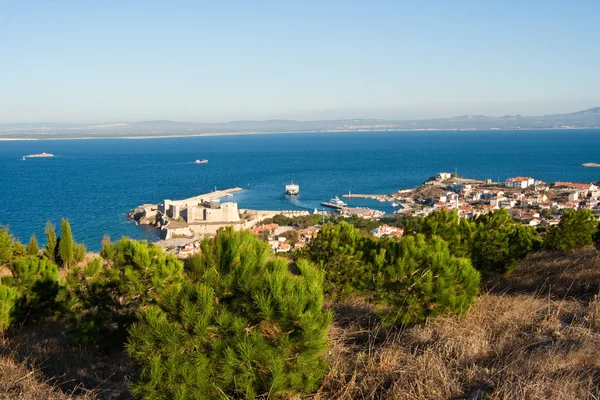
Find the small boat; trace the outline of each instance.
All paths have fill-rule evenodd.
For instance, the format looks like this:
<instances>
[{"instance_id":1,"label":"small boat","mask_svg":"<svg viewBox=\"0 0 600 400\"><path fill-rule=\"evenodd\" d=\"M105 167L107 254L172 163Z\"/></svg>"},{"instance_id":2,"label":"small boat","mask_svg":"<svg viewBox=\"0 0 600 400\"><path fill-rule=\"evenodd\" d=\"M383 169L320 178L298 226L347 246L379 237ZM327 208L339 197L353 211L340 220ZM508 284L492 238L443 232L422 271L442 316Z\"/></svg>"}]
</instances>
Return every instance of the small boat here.
<instances>
[{"instance_id":1,"label":"small boat","mask_svg":"<svg viewBox=\"0 0 600 400\"><path fill-rule=\"evenodd\" d=\"M198 164L207 164L208 162L208 160L207 159L203 159L203 160L198 159L193 163Z\"/></svg>"},{"instance_id":2,"label":"small boat","mask_svg":"<svg viewBox=\"0 0 600 400\"><path fill-rule=\"evenodd\" d=\"M22 160L26 160L26 159L23 155Z\"/></svg>"},{"instance_id":3,"label":"small boat","mask_svg":"<svg viewBox=\"0 0 600 400\"><path fill-rule=\"evenodd\" d=\"M398 203L394 202L391 203L392 207L397 207L400 205Z\"/></svg>"},{"instance_id":4,"label":"small boat","mask_svg":"<svg viewBox=\"0 0 600 400\"><path fill-rule=\"evenodd\" d=\"M290 195L294 196L299 194L299 185L293 183L293 180L291 183L285 186L285 191L286 195Z\"/></svg>"},{"instance_id":5,"label":"small boat","mask_svg":"<svg viewBox=\"0 0 600 400\"><path fill-rule=\"evenodd\" d=\"M336 195L335 197L331 199L327 202L322 202L321 205L328 207L337 209L341 209L346 207L346 203L342 202Z\"/></svg>"}]
</instances>

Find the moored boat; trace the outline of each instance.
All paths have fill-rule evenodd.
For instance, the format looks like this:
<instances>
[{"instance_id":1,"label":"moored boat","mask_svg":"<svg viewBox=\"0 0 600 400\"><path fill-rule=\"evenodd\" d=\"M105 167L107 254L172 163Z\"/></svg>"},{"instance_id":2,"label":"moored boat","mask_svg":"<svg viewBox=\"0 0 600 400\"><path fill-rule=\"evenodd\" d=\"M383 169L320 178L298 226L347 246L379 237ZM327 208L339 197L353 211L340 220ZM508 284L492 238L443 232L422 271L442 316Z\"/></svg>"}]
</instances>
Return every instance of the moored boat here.
<instances>
[{"instance_id":1,"label":"moored boat","mask_svg":"<svg viewBox=\"0 0 600 400\"><path fill-rule=\"evenodd\" d=\"M346 207L346 203L342 201L336 196L335 196L327 202L322 202L321 205L328 207L337 209L341 209Z\"/></svg>"}]
</instances>

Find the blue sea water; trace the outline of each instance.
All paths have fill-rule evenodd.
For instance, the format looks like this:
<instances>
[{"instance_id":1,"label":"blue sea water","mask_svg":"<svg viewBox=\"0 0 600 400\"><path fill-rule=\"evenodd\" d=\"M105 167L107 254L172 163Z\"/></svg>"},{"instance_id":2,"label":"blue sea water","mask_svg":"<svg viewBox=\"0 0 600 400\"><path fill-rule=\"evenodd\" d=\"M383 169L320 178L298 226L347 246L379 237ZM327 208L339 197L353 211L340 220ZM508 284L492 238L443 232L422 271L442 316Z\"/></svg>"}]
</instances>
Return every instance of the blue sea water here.
<instances>
[{"instance_id":1,"label":"blue sea water","mask_svg":"<svg viewBox=\"0 0 600 400\"><path fill-rule=\"evenodd\" d=\"M217 189L239 186L245 189L232 198L243 208L279 210L321 208L318 203L346 193L387 193L416 186L440 171L457 172L464 177L501 179L518 175L526 175L549 182L560 180L584 182L600 181L600 169L579 167L583 162L600 162L600 130L573 130L569 131L478 131L307 133L150 139L49 140L35 141L0 141L0 225L9 225L12 233L26 243L32 231L43 244L44 223L49 220L58 225L63 216L70 220L75 239L84 242L91 250L98 250L104 234L117 238L125 235L140 239L156 240L158 233L146 227L137 226L126 219L127 212L141 203L157 203L166 198L178 200ZM372 200L349 200L351 206L368 206L390 212L392 206ZM284 186L292 180L301 186L301 195L297 198L285 197ZM42 152L53 153L53 158L20 160L23 155ZM208 158L209 164L195 165L193 160Z\"/></svg>"}]
</instances>

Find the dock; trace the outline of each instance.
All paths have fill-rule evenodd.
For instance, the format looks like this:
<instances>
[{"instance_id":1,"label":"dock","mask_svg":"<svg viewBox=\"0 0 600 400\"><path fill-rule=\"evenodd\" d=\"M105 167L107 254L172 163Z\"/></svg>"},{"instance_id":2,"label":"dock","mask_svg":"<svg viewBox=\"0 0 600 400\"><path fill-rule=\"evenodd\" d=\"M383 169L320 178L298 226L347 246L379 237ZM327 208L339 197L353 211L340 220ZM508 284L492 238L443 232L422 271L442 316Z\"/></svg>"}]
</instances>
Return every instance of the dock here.
<instances>
[{"instance_id":1,"label":"dock","mask_svg":"<svg viewBox=\"0 0 600 400\"><path fill-rule=\"evenodd\" d=\"M351 193L342 195L343 198L355 198L372 199L377 200L381 202L390 202L395 201L395 198L390 195L382 194L349 194Z\"/></svg>"}]
</instances>

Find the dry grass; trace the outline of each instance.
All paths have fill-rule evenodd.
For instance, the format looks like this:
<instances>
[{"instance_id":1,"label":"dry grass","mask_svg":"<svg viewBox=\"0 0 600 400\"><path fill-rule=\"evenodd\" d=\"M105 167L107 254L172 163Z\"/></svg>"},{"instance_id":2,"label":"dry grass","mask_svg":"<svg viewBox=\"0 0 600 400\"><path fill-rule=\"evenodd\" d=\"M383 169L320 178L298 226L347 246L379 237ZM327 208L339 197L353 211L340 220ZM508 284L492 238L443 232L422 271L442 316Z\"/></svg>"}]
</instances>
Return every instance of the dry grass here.
<instances>
[{"instance_id":1,"label":"dry grass","mask_svg":"<svg viewBox=\"0 0 600 400\"><path fill-rule=\"evenodd\" d=\"M336 322L330 333L331 347L328 356L331 368L314 400L331 399L600 399L600 301L596 295L600 278L600 253L592 248L575 255L538 254L525 260L512 277L494 283L493 290L483 294L465 317L451 316L430 321L425 325L403 330L383 330L364 302L357 301L333 307L336 314Z\"/></svg>"},{"instance_id":2,"label":"dry grass","mask_svg":"<svg viewBox=\"0 0 600 400\"><path fill-rule=\"evenodd\" d=\"M130 399L128 385L135 370L125 353L119 352L108 355L101 354L77 343L72 337L63 334L63 326L56 322L47 322L9 330L4 338L0 338L0 364L16 365L20 368L12 368L15 372L22 371L24 377L30 376L40 382L44 382L47 389L53 389L57 396L63 394L63 398L104 399ZM25 390L22 397L16 398L32 399L37 398ZM7 393L9 388L0 387L0 397ZM1 375L0 380L5 380Z\"/></svg>"},{"instance_id":3,"label":"dry grass","mask_svg":"<svg viewBox=\"0 0 600 400\"><path fill-rule=\"evenodd\" d=\"M43 381L43 377L34 370L30 370L23 363L19 363L12 358L6 356L0 358L0 399L47 400L45 399L57 400L68 399L68 397L48 384Z\"/></svg>"},{"instance_id":4,"label":"dry grass","mask_svg":"<svg viewBox=\"0 0 600 400\"><path fill-rule=\"evenodd\" d=\"M582 298L589 299L600 291L600 252L593 247L589 247L568 254L545 252L532 254L520 263L517 269L510 276L488 283L488 288L494 292L523 293L533 293L550 296L555 299L572 298Z\"/></svg>"}]
</instances>

